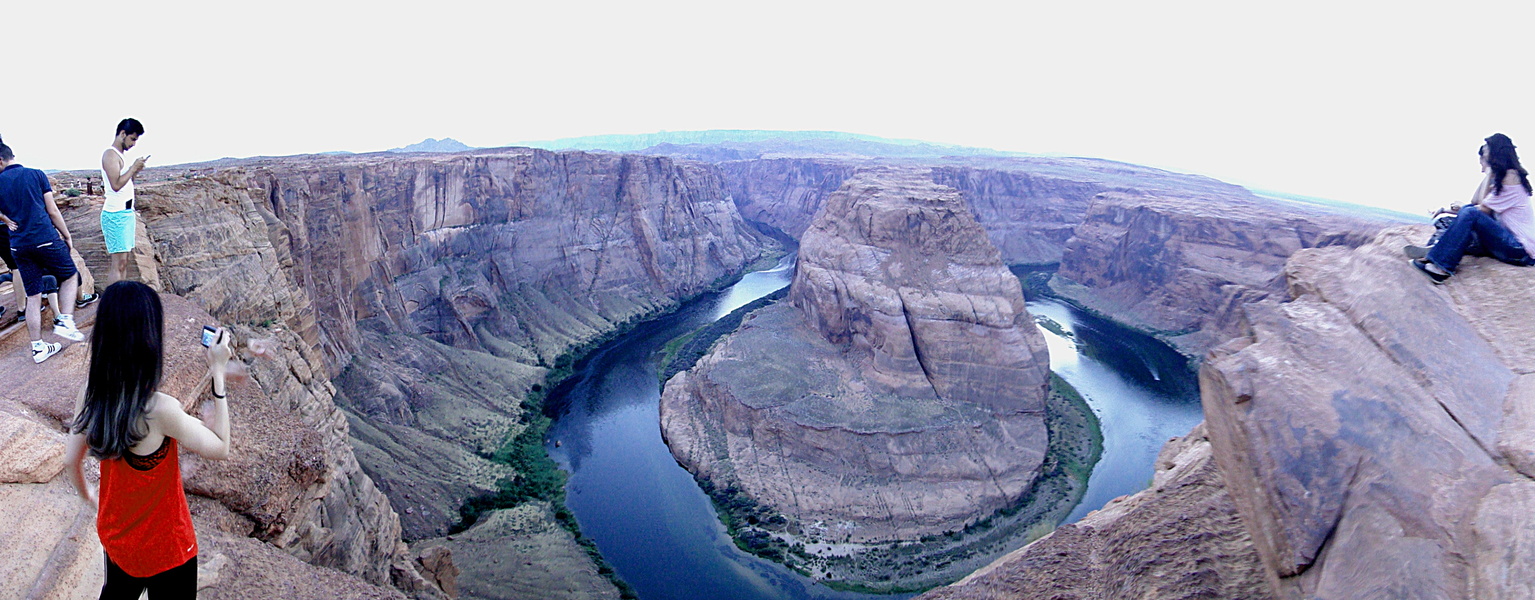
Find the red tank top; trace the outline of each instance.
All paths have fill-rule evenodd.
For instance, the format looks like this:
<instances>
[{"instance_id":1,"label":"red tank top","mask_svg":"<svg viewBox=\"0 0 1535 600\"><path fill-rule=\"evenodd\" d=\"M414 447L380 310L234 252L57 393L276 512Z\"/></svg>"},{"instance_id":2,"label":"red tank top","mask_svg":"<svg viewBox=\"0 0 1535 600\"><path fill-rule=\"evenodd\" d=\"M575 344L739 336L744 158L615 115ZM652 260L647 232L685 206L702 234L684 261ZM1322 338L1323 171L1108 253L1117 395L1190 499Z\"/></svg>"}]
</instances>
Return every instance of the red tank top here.
<instances>
[{"instance_id":1,"label":"red tank top","mask_svg":"<svg viewBox=\"0 0 1535 600\"><path fill-rule=\"evenodd\" d=\"M109 558L130 576L148 577L181 565L197 555L197 543L180 474L177 442L167 435L158 450L146 457L125 453L123 457L101 461L101 475L97 529L102 544Z\"/></svg>"}]
</instances>

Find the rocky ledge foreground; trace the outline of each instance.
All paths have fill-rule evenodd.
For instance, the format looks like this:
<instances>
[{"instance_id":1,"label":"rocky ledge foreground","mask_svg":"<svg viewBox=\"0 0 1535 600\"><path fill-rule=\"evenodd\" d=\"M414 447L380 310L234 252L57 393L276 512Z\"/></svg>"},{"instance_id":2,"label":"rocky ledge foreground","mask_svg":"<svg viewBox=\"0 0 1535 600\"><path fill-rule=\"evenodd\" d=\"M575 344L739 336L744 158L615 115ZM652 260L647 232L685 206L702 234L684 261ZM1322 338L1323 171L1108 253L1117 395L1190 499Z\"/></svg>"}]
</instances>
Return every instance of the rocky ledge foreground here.
<instances>
[{"instance_id":1,"label":"rocky ledge foreground","mask_svg":"<svg viewBox=\"0 0 1535 600\"><path fill-rule=\"evenodd\" d=\"M667 383L661 403L663 433L676 459L714 490L740 495L788 522L774 531L807 554L846 552L857 544L912 540L955 532L1018 501L1038 477L1047 442L1043 415L1049 363L1043 339L1026 311L1020 288L956 191L933 183L925 170L874 169L859 174L833 195L803 237L797 271L786 301L755 313L690 371L677 374ZM813 558L803 568L818 574Z\"/></svg>"},{"instance_id":2,"label":"rocky ledge foreground","mask_svg":"<svg viewBox=\"0 0 1535 600\"><path fill-rule=\"evenodd\" d=\"M1188 438L1168 444L1152 488L1112 504L928 598L1189 598L1488 599L1535 598L1535 350L1530 311L1535 304L1535 270L1471 258L1448 285L1435 286L1405 263L1399 248L1428 236L1424 227L1387 230L1359 249L1325 248L1299 251L1284 266L1284 292L1240 306L1239 337L1214 350L1200 373L1207 422Z\"/></svg>"},{"instance_id":3,"label":"rocky ledge foreground","mask_svg":"<svg viewBox=\"0 0 1535 600\"><path fill-rule=\"evenodd\" d=\"M317 533L335 539L365 540L369 534L346 531L347 522L303 522L305 510L318 509L318 501L350 483L326 466L322 435L304 429L279 393L274 394L266 372L272 365L256 363L257 377L231 384L232 432L238 450L229 461L208 461L184 455L183 469L200 546L198 584L202 598L280 597L324 599L405 598L385 580L366 581L362 577L307 564L282 549L285 529L292 540ZM0 441L0 554L0 580L5 582L7 598L96 598L104 576L101 545L95 533L95 510L80 499L64 474L64 422L72 416L75 398L86 377L87 343L75 343L41 365L33 364L25 351L26 333L17 325L0 332ZM185 298L163 295L167 346L163 391L181 400L188 412L197 415L207 392L206 360L198 340L201 326L218 322ZM395 541L385 550L365 546L319 547L328 553L393 554ZM377 569L417 572L412 565L385 563ZM87 459L88 480L95 482L99 472L95 459ZM382 518L392 517L386 503L371 507ZM421 595L440 595L433 585L416 590ZM89 310L82 314L81 324L92 324Z\"/></svg>"}]
</instances>

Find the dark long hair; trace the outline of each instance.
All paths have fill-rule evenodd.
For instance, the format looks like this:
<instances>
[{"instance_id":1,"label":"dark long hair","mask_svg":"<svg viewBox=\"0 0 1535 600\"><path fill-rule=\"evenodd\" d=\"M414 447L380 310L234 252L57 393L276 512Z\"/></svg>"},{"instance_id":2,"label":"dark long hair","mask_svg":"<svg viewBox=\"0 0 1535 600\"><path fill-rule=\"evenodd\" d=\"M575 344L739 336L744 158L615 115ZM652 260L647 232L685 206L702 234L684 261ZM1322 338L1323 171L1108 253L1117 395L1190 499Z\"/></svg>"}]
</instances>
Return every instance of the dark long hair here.
<instances>
[{"instance_id":1,"label":"dark long hair","mask_svg":"<svg viewBox=\"0 0 1535 600\"><path fill-rule=\"evenodd\" d=\"M1521 166L1514 145L1509 137L1502 133L1498 133L1484 139L1487 155L1487 161L1491 171L1495 194L1502 192L1504 178L1509 170L1514 170L1519 174L1521 183L1527 193L1535 193L1529 180L1527 170Z\"/></svg>"},{"instance_id":2,"label":"dark long hair","mask_svg":"<svg viewBox=\"0 0 1535 600\"><path fill-rule=\"evenodd\" d=\"M133 281L120 281L110 286L102 293L90 342L90 358L84 403L71 428L72 432L85 434L92 455L104 459L120 457L148 434L146 416L149 402L158 388L162 376L163 348L163 308L158 294L146 285Z\"/></svg>"}]
</instances>

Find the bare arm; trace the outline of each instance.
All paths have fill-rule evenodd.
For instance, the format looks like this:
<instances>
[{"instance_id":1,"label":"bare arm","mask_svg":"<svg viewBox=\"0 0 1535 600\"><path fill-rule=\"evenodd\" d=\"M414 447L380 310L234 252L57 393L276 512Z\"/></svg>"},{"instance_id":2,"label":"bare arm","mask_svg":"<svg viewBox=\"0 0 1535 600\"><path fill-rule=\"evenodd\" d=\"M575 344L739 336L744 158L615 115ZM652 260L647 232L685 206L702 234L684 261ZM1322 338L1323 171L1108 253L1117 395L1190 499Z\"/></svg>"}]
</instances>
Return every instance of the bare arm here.
<instances>
[{"instance_id":1,"label":"bare arm","mask_svg":"<svg viewBox=\"0 0 1535 600\"><path fill-rule=\"evenodd\" d=\"M53 224L62 238L68 246L73 247L72 238L67 225L60 211L57 206L52 192L48 192L44 194L45 207Z\"/></svg>"},{"instance_id":2,"label":"bare arm","mask_svg":"<svg viewBox=\"0 0 1535 600\"><path fill-rule=\"evenodd\" d=\"M230 355L228 333L221 329L216 342L209 350L208 354L210 374L213 380L214 408L211 423L206 423L184 412L179 401L165 394L158 394L153 411L162 433L178 440L179 444L202 457L213 459L225 459L228 455L230 444L230 429L228 404L226 396L225 373Z\"/></svg>"},{"instance_id":3,"label":"bare arm","mask_svg":"<svg viewBox=\"0 0 1535 600\"><path fill-rule=\"evenodd\" d=\"M120 191L146 166L143 158L136 159L125 174L122 168L122 159L117 153L107 149L103 154L102 163L104 174L107 179L105 183L114 191Z\"/></svg>"},{"instance_id":4,"label":"bare arm","mask_svg":"<svg viewBox=\"0 0 1535 600\"><path fill-rule=\"evenodd\" d=\"M88 444L85 435L78 433L70 433L66 441L65 467L70 481L81 498L87 501L92 508L98 507L97 491L85 481L83 470L83 461ZM78 417L83 406L85 391L83 386L77 400L74 414Z\"/></svg>"},{"instance_id":5,"label":"bare arm","mask_svg":"<svg viewBox=\"0 0 1535 600\"><path fill-rule=\"evenodd\" d=\"M1491 186L1491 173L1489 170L1479 184L1470 202L1472 204L1480 204L1481 200L1484 199L1488 190Z\"/></svg>"}]
</instances>

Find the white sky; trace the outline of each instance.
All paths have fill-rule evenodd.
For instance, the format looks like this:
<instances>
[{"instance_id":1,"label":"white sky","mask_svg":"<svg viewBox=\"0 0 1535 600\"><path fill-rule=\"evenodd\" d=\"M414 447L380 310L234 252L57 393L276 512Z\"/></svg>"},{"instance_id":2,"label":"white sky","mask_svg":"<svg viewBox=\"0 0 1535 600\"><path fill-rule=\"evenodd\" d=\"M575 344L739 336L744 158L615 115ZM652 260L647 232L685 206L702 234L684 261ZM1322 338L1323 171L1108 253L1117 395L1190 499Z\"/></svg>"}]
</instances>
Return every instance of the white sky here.
<instances>
[{"instance_id":1,"label":"white sky","mask_svg":"<svg viewBox=\"0 0 1535 600\"><path fill-rule=\"evenodd\" d=\"M1467 198L1480 177L1475 151L1485 136L1504 131L1535 161L1534 2L1387 3L1383 2L1085 2L638 2L336 2L54 3L22 0L6 8L0 43L7 55L0 93L0 134L26 165L42 168L94 168L119 118L135 115L148 129L140 148L160 165L225 157L387 149L433 137L452 137L474 146L597 134L709 129L824 129L1029 152L1093 156L1211 175L1237 184L1415 212Z\"/></svg>"}]
</instances>

